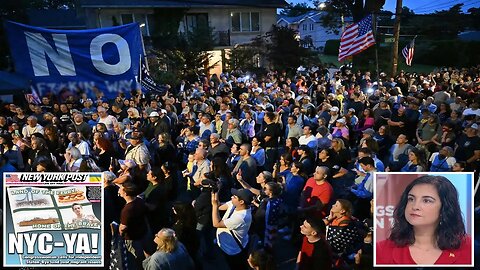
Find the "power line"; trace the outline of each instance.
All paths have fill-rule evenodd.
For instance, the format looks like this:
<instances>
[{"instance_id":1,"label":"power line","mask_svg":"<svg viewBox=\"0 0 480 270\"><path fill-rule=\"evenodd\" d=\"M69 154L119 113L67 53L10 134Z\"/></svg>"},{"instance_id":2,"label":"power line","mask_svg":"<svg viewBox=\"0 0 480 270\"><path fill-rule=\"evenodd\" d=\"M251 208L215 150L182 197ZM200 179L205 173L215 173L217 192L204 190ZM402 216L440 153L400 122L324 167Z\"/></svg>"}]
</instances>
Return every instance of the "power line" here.
<instances>
[{"instance_id":1,"label":"power line","mask_svg":"<svg viewBox=\"0 0 480 270\"><path fill-rule=\"evenodd\" d=\"M455 1L450 1L439 3L428 3L418 6L414 8L411 9L413 10L421 10L426 8L430 8L437 5L452 4L455 2L462 1L460 0L453 0Z\"/></svg>"},{"instance_id":2,"label":"power line","mask_svg":"<svg viewBox=\"0 0 480 270\"><path fill-rule=\"evenodd\" d=\"M436 4L435 2L431 3L427 2L427 3L416 7L411 9L412 10L420 10L429 9L436 6L448 4L455 4L453 3L457 2L461 0L452 0L454 1L450 1L439 3L437 2Z\"/></svg>"},{"instance_id":3,"label":"power line","mask_svg":"<svg viewBox=\"0 0 480 270\"><path fill-rule=\"evenodd\" d=\"M459 4L463 4L463 7L465 7L465 3L466 4L470 2L474 2L478 0L468 0L462 3L455 3L451 2L447 4L445 3L438 4L427 7L414 10L412 11L417 12L423 12L435 10L452 7L455 5Z\"/></svg>"}]
</instances>

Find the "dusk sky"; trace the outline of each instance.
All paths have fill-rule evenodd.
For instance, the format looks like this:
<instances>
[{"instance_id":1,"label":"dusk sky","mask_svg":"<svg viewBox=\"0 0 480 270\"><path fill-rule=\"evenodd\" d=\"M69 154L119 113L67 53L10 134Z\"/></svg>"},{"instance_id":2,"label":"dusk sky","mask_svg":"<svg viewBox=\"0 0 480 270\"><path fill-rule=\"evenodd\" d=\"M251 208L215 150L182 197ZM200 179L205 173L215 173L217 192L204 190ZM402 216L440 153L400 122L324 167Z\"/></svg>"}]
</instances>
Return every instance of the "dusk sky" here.
<instances>
[{"instance_id":1,"label":"dusk sky","mask_svg":"<svg viewBox=\"0 0 480 270\"><path fill-rule=\"evenodd\" d=\"M472 7L480 7L480 0L403 0L403 5L408 7L418 14L427 13L431 13L437 10L444 10L448 9L452 6L459 3L464 3L464 12ZM384 10L389 10L393 12L395 10L396 0L386 0L386 4L384 6ZM311 1L305 0L286 0L286 2L300 3L304 2L311 3Z\"/></svg>"}]
</instances>

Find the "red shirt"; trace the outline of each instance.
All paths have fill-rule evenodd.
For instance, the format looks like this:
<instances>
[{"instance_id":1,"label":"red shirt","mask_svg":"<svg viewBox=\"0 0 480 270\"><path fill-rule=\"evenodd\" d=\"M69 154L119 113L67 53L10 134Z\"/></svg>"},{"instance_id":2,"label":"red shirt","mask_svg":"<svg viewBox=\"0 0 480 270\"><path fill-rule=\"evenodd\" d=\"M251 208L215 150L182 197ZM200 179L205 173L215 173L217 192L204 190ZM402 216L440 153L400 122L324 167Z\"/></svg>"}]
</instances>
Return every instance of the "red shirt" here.
<instances>
[{"instance_id":1,"label":"red shirt","mask_svg":"<svg viewBox=\"0 0 480 270\"><path fill-rule=\"evenodd\" d=\"M327 206L331 200L333 196L333 189L329 182L323 181L325 182L320 185L316 183L315 179L312 177L308 179L303 190L306 199L303 206L312 206L316 204L320 200L324 206L321 211L321 217L323 218L327 216Z\"/></svg>"},{"instance_id":2,"label":"red shirt","mask_svg":"<svg viewBox=\"0 0 480 270\"><path fill-rule=\"evenodd\" d=\"M384 265L385 264L401 264L416 265L416 263L411 256L409 249L409 246L400 247L396 245L393 241L389 240L384 240L376 244L376 263ZM459 264L466 265L472 265L472 243L471 239L468 235L462 242L459 248L454 250L443 250L440 256L434 264L437 265L455 265Z\"/></svg>"}]
</instances>

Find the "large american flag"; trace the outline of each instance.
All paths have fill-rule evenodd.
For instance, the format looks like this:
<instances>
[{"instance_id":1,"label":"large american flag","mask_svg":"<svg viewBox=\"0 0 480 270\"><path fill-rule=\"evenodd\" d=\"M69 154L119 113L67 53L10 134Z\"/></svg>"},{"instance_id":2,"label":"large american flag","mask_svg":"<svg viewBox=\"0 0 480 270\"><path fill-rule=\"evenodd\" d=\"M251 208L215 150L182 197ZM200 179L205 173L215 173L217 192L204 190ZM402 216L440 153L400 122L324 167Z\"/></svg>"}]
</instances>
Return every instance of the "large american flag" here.
<instances>
[{"instance_id":1,"label":"large american flag","mask_svg":"<svg viewBox=\"0 0 480 270\"><path fill-rule=\"evenodd\" d=\"M351 25L346 28L341 37L338 59L339 62L343 61L344 59L348 57L359 53L371 46L375 44L375 39L373 35L372 26L372 15L368 15L359 22Z\"/></svg>"},{"instance_id":2,"label":"large american flag","mask_svg":"<svg viewBox=\"0 0 480 270\"><path fill-rule=\"evenodd\" d=\"M402 49L402 54L404 57L408 66L412 66L411 65L413 59L414 53L414 45L415 37L413 40Z\"/></svg>"}]
</instances>

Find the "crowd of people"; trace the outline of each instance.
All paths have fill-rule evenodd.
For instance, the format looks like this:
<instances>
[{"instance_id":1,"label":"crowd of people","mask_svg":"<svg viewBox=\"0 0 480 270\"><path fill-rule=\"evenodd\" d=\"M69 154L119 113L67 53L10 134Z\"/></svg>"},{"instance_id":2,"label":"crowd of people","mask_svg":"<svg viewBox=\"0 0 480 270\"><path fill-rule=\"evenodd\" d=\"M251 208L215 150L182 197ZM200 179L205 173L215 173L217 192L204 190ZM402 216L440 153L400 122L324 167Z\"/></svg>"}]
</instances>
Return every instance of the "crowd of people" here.
<instances>
[{"instance_id":1,"label":"crowd of people","mask_svg":"<svg viewBox=\"0 0 480 270\"><path fill-rule=\"evenodd\" d=\"M346 67L337 70L320 69L291 76L282 71L258 75L235 72L193 82L182 82L162 95L134 90L108 101L100 91L94 98L81 93L72 93L63 99L53 94L42 96L40 104L2 104L0 115L0 171L55 172L104 172L106 227L107 240L117 233L129 254L129 269L201 269L204 261L214 259L220 252L231 269L275 269L279 241L290 240L298 251L297 269L370 269L373 264L373 174L380 171L399 172L475 172L477 180L480 157L479 121L480 117L480 68L446 68L427 74L401 72L393 78L382 73L375 79L370 72L355 72ZM115 221L119 227L108 226Z\"/></svg>"}]
</instances>

